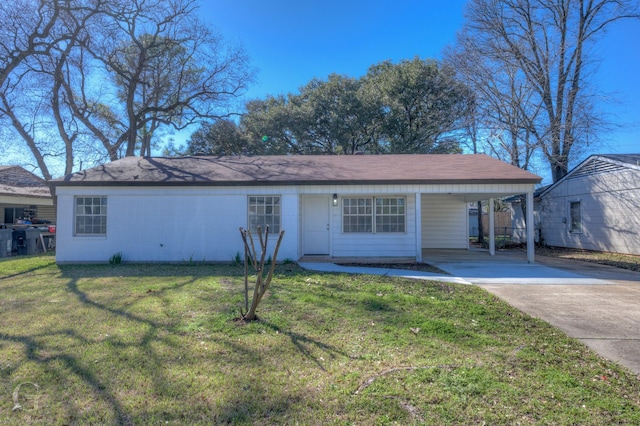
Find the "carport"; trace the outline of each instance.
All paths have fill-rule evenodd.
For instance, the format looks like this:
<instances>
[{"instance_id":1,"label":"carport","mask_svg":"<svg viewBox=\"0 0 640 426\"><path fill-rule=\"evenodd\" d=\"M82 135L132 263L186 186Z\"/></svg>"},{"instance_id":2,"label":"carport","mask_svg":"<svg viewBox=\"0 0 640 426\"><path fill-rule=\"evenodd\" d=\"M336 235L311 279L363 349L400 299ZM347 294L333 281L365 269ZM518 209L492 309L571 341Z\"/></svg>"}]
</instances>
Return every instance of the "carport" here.
<instances>
[{"instance_id":1,"label":"carport","mask_svg":"<svg viewBox=\"0 0 640 426\"><path fill-rule=\"evenodd\" d=\"M458 249L423 249L423 261L467 282L479 285L486 284L549 285L561 284L566 285L609 285L613 283L605 277L595 277L591 275L556 267L551 267L539 262L535 263L528 261L526 252L518 250L496 251L491 257L487 249L470 248L466 250Z\"/></svg>"},{"instance_id":2,"label":"carport","mask_svg":"<svg viewBox=\"0 0 640 426\"><path fill-rule=\"evenodd\" d=\"M419 224L416 228L421 230L419 237L422 256L418 261L428 261L424 258L425 250L440 249L469 249L468 203L488 200L489 232L489 251L482 254L496 255L495 220L494 207L495 199L522 194L526 194L526 202L528 206L533 206L533 186L515 183L502 184L483 183L472 185L448 185L436 192L422 193L416 197L416 210L420 212L417 218ZM535 260L534 239L534 220L533 209L529 208L526 213L526 233L527 261L532 264ZM464 256L459 252L451 252L450 255Z\"/></svg>"}]
</instances>

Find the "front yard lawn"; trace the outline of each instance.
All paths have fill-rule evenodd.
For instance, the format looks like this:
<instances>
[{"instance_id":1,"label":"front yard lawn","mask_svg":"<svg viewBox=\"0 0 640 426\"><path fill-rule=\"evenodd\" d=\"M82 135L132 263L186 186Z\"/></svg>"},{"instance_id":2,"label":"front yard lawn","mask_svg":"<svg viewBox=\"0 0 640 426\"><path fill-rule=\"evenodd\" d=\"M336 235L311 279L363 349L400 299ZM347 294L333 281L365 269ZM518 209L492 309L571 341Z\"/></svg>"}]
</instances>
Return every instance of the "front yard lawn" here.
<instances>
[{"instance_id":1,"label":"front yard lawn","mask_svg":"<svg viewBox=\"0 0 640 426\"><path fill-rule=\"evenodd\" d=\"M600 357L550 325L521 313L478 287L368 276L325 274L303 271L294 264L280 265L269 292L258 309L260 321L247 324L234 321L244 300L241 265L103 265L57 266L52 255L0 260L0 424L356 424L630 424L640 424L640 383L634 374Z\"/></svg>"}]
</instances>

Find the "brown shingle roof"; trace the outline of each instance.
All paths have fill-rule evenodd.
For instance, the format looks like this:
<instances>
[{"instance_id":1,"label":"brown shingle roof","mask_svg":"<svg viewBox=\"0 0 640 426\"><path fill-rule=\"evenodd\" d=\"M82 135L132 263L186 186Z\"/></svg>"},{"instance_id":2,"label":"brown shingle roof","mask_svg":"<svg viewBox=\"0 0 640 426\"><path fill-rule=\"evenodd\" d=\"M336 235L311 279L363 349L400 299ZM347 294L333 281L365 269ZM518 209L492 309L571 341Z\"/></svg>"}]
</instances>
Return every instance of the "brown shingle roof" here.
<instances>
[{"instance_id":1,"label":"brown shingle roof","mask_svg":"<svg viewBox=\"0 0 640 426\"><path fill-rule=\"evenodd\" d=\"M53 181L53 185L138 185L142 186L155 185L272 185L315 184L385 184L420 183L424 184L465 183L540 183L541 177L485 155L413 155L400 155L285 156L169 157L129 157L87 170L71 174Z\"/></svg>"},{"instance_id":2,"label":"brown shingle roof","mask_svg":"<svg viewBox=\"0 0 640 426\"><path fill-rule=\"evenodd\" d=\"M0 183L6 185L18 187L47 187L46 181L30 172L19 166L14 166L2 165L0 168Z\"/></svg>"},{"instance_id":3,"label":"brown shingle roof","mask_svg":"<svg viewBox=\"0 0 640 426\"><path fill-rule=\"evenodd\" d=\"M0 168L0 195L7 196L26 196L43 198L47 198L51 197L50 189L45 180L39 177L19 166L10 166L2 165Z\"/></svg>"}]
</instances>

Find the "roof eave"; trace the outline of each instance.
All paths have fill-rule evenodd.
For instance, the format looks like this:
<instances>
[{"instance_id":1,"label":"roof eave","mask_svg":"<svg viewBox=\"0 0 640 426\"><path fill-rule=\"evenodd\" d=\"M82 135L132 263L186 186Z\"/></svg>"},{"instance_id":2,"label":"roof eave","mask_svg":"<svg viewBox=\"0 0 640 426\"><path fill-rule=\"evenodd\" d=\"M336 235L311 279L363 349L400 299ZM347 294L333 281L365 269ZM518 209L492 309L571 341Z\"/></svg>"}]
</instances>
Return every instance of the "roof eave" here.
<instances>
[{"instance_id":1,"label":"roof eave","mask_svg":"<svg viewBox=\"0 0 640 426\"><path fill-rule=\"evenodd\" d=\"M125 187L157 187L202 186L218 187L231 186L285 186L308 185L318 186L319 185L400 185L404 184L419 185L426 185L433 184L437 185L454 184L537 184L541 182L541 178L525 178L521 179L471 179L459 180L455 179L423 180L308 180L282 181L267 180L239 181L136 181L62 181L52 182L52 186L68 187L73 186L106 187L124 186Z\"/></svg>"}]
</instances>

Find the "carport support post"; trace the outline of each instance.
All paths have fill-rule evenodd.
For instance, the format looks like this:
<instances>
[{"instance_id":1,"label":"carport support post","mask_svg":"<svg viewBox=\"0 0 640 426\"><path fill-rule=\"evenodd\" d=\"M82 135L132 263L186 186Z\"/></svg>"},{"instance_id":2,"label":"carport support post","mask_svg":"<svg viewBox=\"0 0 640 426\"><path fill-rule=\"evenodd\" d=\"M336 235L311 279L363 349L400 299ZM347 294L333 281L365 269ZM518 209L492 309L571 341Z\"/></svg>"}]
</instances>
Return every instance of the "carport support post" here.
<instances>
[{"instance_id":1,"label":"carport support post","mask_svg":"<svg viewBox=\"0 0 640 426\"><path fill-rule=\"evenodd\" d=\"M527 254L527 259L529 263L535 263L535 238L534 233L535 229L534 218L534 202L533 191L527 192L526 209L526 232Z\"/></svg>"},{"instance_id":2,"label":"carport support post","mask_svg":"<svg viewBox=\"0 0 640 426\"><path fill-rule=\"evenodd\" d=\"M421 212L422 208L421 203L421 193L415 193L415 223L416 229L415 233L416 237L416 262L423 262L422 253L422 231Z\"/></svg>"},{"instance_id":3,"label":"carport support post","mask_svg":"<svg viewBox=\"0 0 640 426\"><path fill-rule=\"evenodd\" d=\"M493 256L495 253L495 226L494 203L494 198L490 198L489 201L489 254Z\"/></svg>"}]
</instances>

